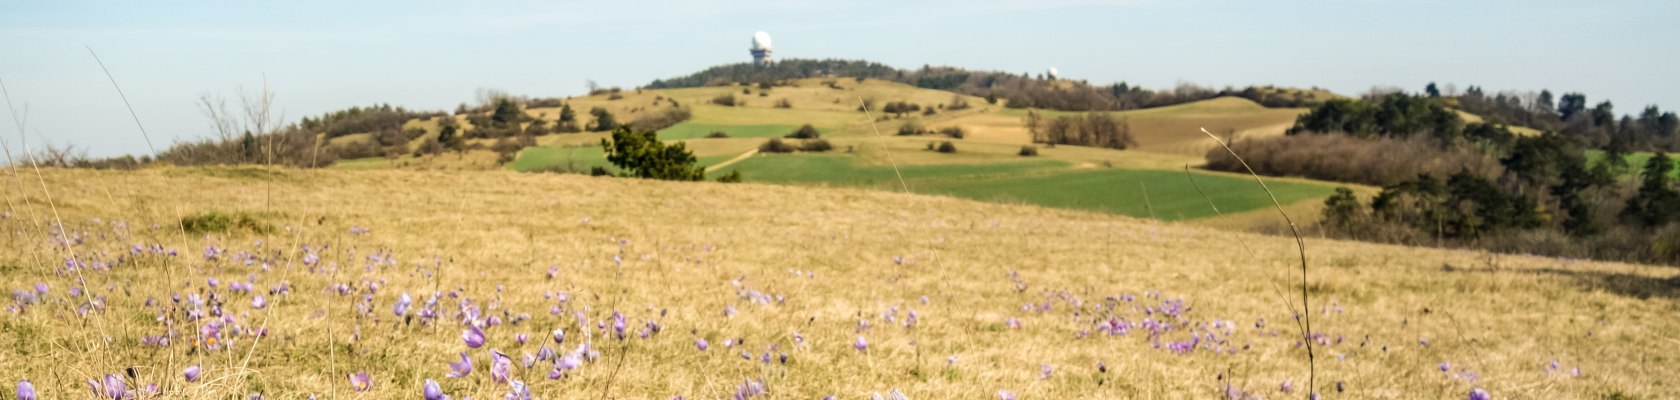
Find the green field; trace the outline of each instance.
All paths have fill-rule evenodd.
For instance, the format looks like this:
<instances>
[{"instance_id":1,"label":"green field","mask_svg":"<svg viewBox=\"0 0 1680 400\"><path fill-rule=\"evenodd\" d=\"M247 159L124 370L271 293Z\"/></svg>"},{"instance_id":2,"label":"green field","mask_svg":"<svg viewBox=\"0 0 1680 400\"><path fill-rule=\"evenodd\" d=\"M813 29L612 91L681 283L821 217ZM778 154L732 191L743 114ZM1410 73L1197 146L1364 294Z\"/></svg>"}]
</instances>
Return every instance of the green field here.
<instances>
[{"instance_id":1,"label":"green field","mask_svg":"<svg viewBox=\"0 0 1680 400\"><path fill-rule=\"evenodd\" d=\"M508 169L522 172L542 170L555 167L577 171L587 171L593 167L600 166L611 170L615 168L606 160L603 148L599 146L573 146L569 147L551 146L539 146L524 149L515 160L507 164ZM718 163L730 159L733 155L696 156L699 165L706 166Z\"/></svg>"},{"instance_id":2,"label":"green field","mask_svg":"<svg viewBox=\"0 0 1680 400\"><path fill-rule=\"evenodd\" d=\"M752 137L780 137L794 132L800 126L775 124L761 125L736 125L712 124L685 122L660 131L658 135L661 140L679 140L704 138L712 132L724 132L731 138Z\"/></svg>"},{"instance_id":3,"label":"green field","mask_svg":"<svg viewBox=\"0 0 1680 400\"><path fill-rule=\"evenodd\" d=\"M1628 167L1622 174L1625 177L1631 177L1641 172L1648 161L1655 154L1651 152L1634 152L1629 154L1625 157ZM1606 161L1607 157L1605 152L1601 150L1588 150L1586 155L1588 166L1595 166ZM1670 177L1680 178L1680 168L1676 168L1670 171Z\"/></svg>"},{"instance_id":4,"label":"green field","mask_svg":"<svg viewBox=\"0 0 1680 400\"><path fill-rule=\"evenodd\" d=\"M1054 159L976 164L939 164L901 165L899 169L911 191L996 202L1033 204L1050 207L1080 209L1167 220L1195 219L1216 215L1207 203L1210 199L1225 213L1241 212L1269 206L1270 202L1257 183L1245 177L1196 173L1195 182L1207 194L1205 199L1182 171L1116 168L1073 169L1066 163ZM757 155L718 172L740 171L747 182L872 187L883 189L898 189L897 179L891 166L863 165L847 155ZM1284 204L1324 198L1333 193L1333 186L1269 180L1270 187Z\"/></svg>"},{"instance_id":5,"label":"green field","mask_svg":"<svg viewBox=\"0 0 1680 400\"><path fill-rule=\"evenodd\" d=\"M777 154L764 154L747 159L720 170L719 175L740 170L745 181L772 183L819 184L843 186L869 186L881 188L898 188L897 177L892 166L859 165L854 157L835 154L812 155L808 154L789 155ZM1028 161L1001 162L981 164L929 164L900 166L899 171L913 190L935 181L958 179L975 179L981 177L1042 171L1066 167L1067 163L1050 160L1033 160Z\"/></svg>"},{"instance_id":6,"label":"green field","mask_svg":"<svg viewBox=\"0 0 1680 400\"><path fill-rule=\"evenodd\" d=\"M1270 200L1257 182L1250 178L1196 173L1193 185L1186 173L1175 171L1110 168L1031 176L1017 176L942 182L917 189L922 192L988 201L1032 204L1050 207L1080 209L1167 220L1197 219L1217 215L1208 204L1210 200L1224 213L1242 212L1271 206ZM1284 204L1327 197L1334 192L1333 186L1268 180L1268 186Z\"/></svg>"}]
</instances>

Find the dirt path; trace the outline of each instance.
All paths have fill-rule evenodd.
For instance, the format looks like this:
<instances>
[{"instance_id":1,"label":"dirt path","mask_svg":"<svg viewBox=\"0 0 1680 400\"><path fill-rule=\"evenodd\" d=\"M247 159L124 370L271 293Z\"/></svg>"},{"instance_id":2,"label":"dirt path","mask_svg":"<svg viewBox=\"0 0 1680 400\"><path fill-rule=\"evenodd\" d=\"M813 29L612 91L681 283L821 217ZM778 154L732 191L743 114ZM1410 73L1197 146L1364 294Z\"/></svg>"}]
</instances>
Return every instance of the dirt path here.
<instances>
[{"instance_id":1,"label":"dirt path","mask_svg":"<svg viewBox=\"0 0 1680 400\"><path fill-rule=\"evenodd\" d=\"M758 153L758 149L754 148L738 156L720 163L710 166L705 169L705 173L711 173L748 158Z\"/></svg>"}]
</instances>

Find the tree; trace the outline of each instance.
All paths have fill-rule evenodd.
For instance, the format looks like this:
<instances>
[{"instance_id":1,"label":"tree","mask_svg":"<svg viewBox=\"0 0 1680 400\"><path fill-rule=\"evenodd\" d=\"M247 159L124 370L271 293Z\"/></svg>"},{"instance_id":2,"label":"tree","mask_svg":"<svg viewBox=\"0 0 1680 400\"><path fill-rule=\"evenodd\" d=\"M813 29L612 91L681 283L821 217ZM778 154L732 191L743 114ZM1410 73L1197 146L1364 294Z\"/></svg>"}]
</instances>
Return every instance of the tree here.
<instances>
[{"instance_id":1,"label":"tree","mask_svg":"<svg viewBox=\"0 0 1680 400\"><path fill-rule=\"evenodd\" d=\"M1623 217L1634 220L1648 228L1664 225L1680 219L1680 192L1671 187L1669 174L1673 171L1674 162L1665 152L1658 152L1649 159L1643 169L1642 183L1636 195L1628 200L1627 205L1623 212Z\"/></svg>"},{"instance_id":2,"label":"tree","mask_svg":"<svg viewBox=\"0 0 1680 400\"><path fill-rule=\"evenodd\" d=\"M595 122L592 131L599 132L611 131L617 129L619 125L613 115L605 109L598 107L593 107L590 112L595 118Z\"/></svg>"},{"instance_id":3,"label":"tree","mask_svg":"<svg viewBox=\"0 0 1680 400\"><path fill-rule=\"evenodd\" d=\"M1430 98L1436 98L1441 97L1441 93L1437 86L1435 82L1431 82L1426 85L1425 92Z\"/></svg>"},{"instance_id":4,"label":"tree","mask_svg":"<svg viewBox=\"0 0 1680 400\"><path fill-rule=\"evenodd\" d=\"M1586 99L1584 95L1580 93L1566 93L1560 99L1558 103L1558 113L1561 120L1568 120L1573 116L1586 110Z\"/></svg>"},{"instance_id":5,"label":"tree","mask_svg":"<svg viewBox=\"0 0 1680 400\"><path fill-rule=\"evenodd\" d=\"M497 104L491 118L493 122L499 125L504 125L518 122L520 115L519 107L512 101L506 98L497 99Z\"/></svg>"},{"instance_id":6,"label":"tree","mask_svg":"<svg viewBox=\"0 0 1680 400\"><path fill-rule=\"evenodd\" d=\"M651 131L639 132L632 132L628 126L621 126L612 131L611 139L603 139L602 144L609 162L626 172L627 176L650 179L696 181L704 179L704 169L698 165L696 157L686 149L685 144L680 142L668 145L658 140L656 133Z\"/></svg>"}]
</instances>

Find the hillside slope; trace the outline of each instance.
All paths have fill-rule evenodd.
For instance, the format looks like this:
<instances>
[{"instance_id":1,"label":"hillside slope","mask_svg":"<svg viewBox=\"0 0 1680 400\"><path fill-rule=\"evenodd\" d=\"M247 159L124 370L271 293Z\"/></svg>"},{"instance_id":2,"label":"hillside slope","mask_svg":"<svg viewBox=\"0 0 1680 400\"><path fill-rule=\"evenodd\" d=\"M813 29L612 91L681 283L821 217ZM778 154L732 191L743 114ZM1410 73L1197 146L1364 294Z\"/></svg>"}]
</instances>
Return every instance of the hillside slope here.
<instances>
[{"instance_id":1,"label":"hillside slope","mask_svg":"<svg viewBox=\"0 0 1680 400\"><path fill-rule=\"evenodd\" d=\"M347 373L367 371L373 398L413 398L429 378L454 397L496 398L508 389L490 378L491 348L512 357L511 375L541 397L724 398L755 380L775 398L859 398L898 387L912 398L992 398L1003 389L1027 398L1200 398L1229 389L1272 397L1300 396L1308 389L1305 356L1289 311L1297 257L1291 240L1159 223L1119 216L855 189L821 189L749 184L681 183L511 172L313 171L212 168L112 172L48 170L44 179L55 205L31 185L3 193L16 206L5 220L0 285L16 289L12 312L0 314L0 380L31 379L47 399L85 395L84 380L134 367L130 388L158 382L167 397L351 395ZM1502 397L1595 398L1615 393L1652 399L1680 395L1680 364L1671 353L1680 305L1674 269L1308 239L1318 391L1340 398L1459 398L1475 387ZM202 294L228 321L213 349L190 351L192 336L175 336L172 347L145 345L147 337L169 332L158 315L186 315ZM548 381L549 360L526 369L520 359L546 343L565 355L587 341L599 357ZM178 218L210 212L242 216L234 231L181 233ZM483 349L463 346L461 319L496 316ZM464 351L479 368L464 379L443 376ZM202 365L203 383L182 383L179 371L186 365ZM21 303L36 282L50 286L42 304ZM59 242L41 228L58 219L67 229ZM206 283L253 282L254 294ZM92 297L100 310L81 318L76 311ZM180 332L202 332L203 323L182 319ZM425 307L443 314L437 321L414 316ZM556 327L567 332L562 346L547 339ZM80 259L85 267L65 273L65 258ZM413 296L412 308L394 307L402 295ZM615 314L627 328L615 334Z\"/></svg>"}]
</instances>

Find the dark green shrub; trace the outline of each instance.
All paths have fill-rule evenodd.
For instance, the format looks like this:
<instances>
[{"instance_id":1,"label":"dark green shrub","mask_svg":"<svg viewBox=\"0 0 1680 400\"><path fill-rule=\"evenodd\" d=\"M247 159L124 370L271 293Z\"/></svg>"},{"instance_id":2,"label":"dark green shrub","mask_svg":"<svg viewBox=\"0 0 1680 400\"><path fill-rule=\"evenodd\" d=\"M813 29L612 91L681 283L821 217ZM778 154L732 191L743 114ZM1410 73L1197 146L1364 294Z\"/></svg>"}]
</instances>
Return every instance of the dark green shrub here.
<instances>
[{"instance_id":1,"label":"dark green shrub","mask_svg":"<svg viewBox=\"0 0 1680 400\"><path fill-rule=\"evenodd\" d=\"M785 136L786 138L803 139L815 139L820 137L820 132L810 124L805 124L793 132Z\"/></svg>"},{"instance_id":2,"label":"dark green shrub","mask_svg":"<svg viewBox=\"0 0 1680 400\"><path fill-rule=\"evenodd\" d=\"M936 149L937 152L944 153L953 153L957 151L957 150L953 143L949 141L942 141Z\"/></svg>"},{"instance_id":3,"label":"dark green shrub","mask_svg":"<svg viewBox=\"0 0 1680 400\"><path fill-rule=\"evenodd\" d=\"M759 147L760 152L771 153L790 153L797 150L794 146L785 142L778 138L771 138Z\"/></svg>"}]
</instances>

